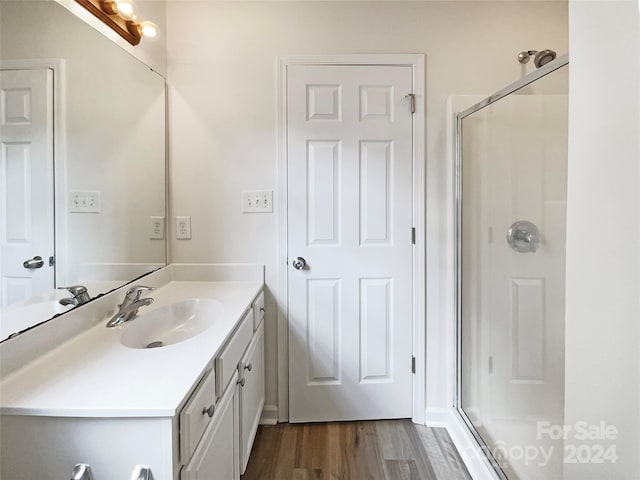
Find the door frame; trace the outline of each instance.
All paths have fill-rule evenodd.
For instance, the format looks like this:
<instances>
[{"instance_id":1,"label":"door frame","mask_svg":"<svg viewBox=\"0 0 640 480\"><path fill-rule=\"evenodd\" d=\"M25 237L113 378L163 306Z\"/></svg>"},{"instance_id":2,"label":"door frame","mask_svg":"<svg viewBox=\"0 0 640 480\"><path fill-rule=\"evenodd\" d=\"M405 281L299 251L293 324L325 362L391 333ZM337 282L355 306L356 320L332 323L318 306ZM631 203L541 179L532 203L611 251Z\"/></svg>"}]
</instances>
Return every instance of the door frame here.
<instances>
[{"instance_id":1,"label":"door frame","mask_svg":"<svg viewBox=\"0 0 640 480\"><path fill-rule=\"evenodd\" d=\"M54 238L54 253L55 258L54 277L54 288L58 285L63 285L68 273L59 266L67 264L67 220L66 216L68 199L66 193L66 96L65 60L61 58L36 58L34 59L12 59L0 61L0 70L21 70L50 69L53 73L53 172L54 188L53 192Z\"/></svg>"},{"instance_id":2,"label":"door frame","mask_svg":"<svg viewBox=\"0 0 640 480\"><path fill-rule=\"evenodd\" d=\"M278 57L278 115L277 119L278 203L278 290L277 301L278 407L278 422L287 422L289 418L288 326L288 198L287 117L287 67L300 65L319 66L335 65L340 66L358 65L379 66L411 66L413 92L406 92L415 94L415 111L412 124L412 175L413 179L412 206L413 225L416 231L412 262L412 295L413 355L415 359L415 372L412 391L413 401L412 421L419 424L425 424L426 369L425 362L426 299L425 198L425 54L356 54L352 55L285 55Z\"/></svg>"}]
</instances>

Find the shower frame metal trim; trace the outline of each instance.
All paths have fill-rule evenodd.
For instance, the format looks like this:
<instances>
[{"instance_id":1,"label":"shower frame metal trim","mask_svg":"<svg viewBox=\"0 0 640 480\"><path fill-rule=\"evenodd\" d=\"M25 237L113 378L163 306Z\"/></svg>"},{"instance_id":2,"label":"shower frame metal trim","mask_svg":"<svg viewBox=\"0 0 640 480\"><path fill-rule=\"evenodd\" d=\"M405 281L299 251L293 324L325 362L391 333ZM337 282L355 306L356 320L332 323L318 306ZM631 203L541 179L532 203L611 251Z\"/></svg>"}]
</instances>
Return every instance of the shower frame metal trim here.
<instances>
[{"instance_id":1,"label":"shower frame metal trim","mask_svg":"<svg viewBox=\"0 0 640 480\"><path fill-rule=\"evenodd\" d=\"M488 106L551 73L569 64L569 55L565 54L534 71L484 99L463 111L455 114L454 176L455 210L455 259L454 266L456 274L455 290L456 326L456 388L454 400L454 408L466 426L477 443L479 448L484 454L484 459L494 471L500 480L509 480L495 459L491 454L490 450L480 435L473 426L472 422L464 411L461 404L462 364L462 274L462 145L462 122L464 118Z\"/></svg>"}]
</instances>

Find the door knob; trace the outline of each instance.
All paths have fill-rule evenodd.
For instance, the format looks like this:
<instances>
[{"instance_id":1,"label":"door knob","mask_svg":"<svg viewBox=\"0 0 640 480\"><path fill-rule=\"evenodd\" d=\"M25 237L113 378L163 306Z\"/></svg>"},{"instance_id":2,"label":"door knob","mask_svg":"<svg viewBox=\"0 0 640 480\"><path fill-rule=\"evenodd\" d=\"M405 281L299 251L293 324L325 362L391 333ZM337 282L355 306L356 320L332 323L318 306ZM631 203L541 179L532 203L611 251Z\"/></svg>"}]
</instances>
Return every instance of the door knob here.
<instances>
[{"instance_id":1,"label":"door knob","mask_svg":"<svg viewBox=\"0 0 640 480\"><path fill-rule=\"evenodd\" d=\"M30 259L23 262L23 267L27 269L36 269L41 268L44 264L42 257L38 256L36 256L32 259Z\"/></svg>"},{"instance_id":2,"label":"door knob","mask_svg":"<svg viewBox=\"0 0 640 480\"><path fill-rule=\"evenodd\" d=\"M292 264L294 268L298 270L302 270L306 268L307 264L305 259L302 257L297 257L293 260Z\"/></svg>"}]
</instances>

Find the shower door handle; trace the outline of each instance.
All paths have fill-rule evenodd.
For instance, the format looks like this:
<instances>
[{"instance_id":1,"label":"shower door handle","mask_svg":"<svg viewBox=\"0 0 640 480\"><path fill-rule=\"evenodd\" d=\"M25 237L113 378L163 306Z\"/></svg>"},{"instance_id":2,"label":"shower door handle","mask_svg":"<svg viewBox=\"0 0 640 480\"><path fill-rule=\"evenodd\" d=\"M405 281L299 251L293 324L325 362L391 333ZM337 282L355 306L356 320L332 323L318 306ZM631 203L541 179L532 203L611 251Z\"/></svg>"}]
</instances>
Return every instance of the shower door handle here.
<instances>
[{"instance_id":1,"label":"shower door handle","mask_svg":"<svg viewBox=\"0 0 640 480\"><path fill-rule=\"evenodd\" d=\"M530 221L517 221L510 226L507 232L507 241L512 249L520 253L534 253L537 249L540 239L540 233L538 227Z\"/></svg>"}]
</instances>

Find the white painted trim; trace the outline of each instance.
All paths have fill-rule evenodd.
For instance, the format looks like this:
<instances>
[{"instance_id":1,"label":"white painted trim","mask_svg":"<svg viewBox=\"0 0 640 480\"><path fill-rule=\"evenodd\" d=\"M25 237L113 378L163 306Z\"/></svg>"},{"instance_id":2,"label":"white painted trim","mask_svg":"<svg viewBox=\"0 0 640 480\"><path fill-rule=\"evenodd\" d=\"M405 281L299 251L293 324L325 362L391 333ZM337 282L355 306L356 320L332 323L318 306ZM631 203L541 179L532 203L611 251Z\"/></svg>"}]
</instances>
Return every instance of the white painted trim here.
<instances>
[{"instance_id":1,"label":"white painted trim","mask_svg":"<svg viewBox=\"0 0 640 480\"><path fill-rule=\"evenodd\" d=\"M416 370L413 383L413 422L423 424L425 420L424 415L426 400L426 200L426 177L425 138L426 124L425 59L425 55L412 55L414 62L412 66L412 80L414 92L416 96L416 111L413 118L413 223L416 230L416 241L413 252L413 349L416 362Z\"/></svg>"},{"instance_id":2,"label":"white painted trim","mask_svg":"<svg viewBox=\"0 0 640 480\"><path fill-rule=\"evenodd\" d=\"M480 447L464 422L458 413L454 408L434 409L425 410L426 425L430 427L445 428L452 440L471 476L475 480L499 480L500 478L493 469Z\"/></svg>"},{"instance_id":3,"label":"white painted trim","mask_svg":"<svg viewBox=\"0 0 640 480\"><path fill-rule=\"evenodd\" d=\"M278 405L264 405L263 409L259 423L261 425L276 425L278 422Z\"/></svg>"},{"instance_id":4,"label":"white painted trim","mask_svg":"<svg viewBox=\"0 0 640 480\"><path fill-rule=\"evenodd\" d=\"M413 120L413 220L416 231L416 243L413 256L413 353L416 359L416 371L413 384L413 422L424 424L425 394L425 346L426 316L425 283L426 273L425 228L426 224L425 211L425 56L421 54L365 54L363 55L287 55L278 57L278 187L279 191L278 226L278 310L277 314L278 336L278 417L280 422L287 422L289 417L288 350L288 275L287 257L288 253L287 238L288 219L287 176L288 167L287 150L287 118L286 114L287 68L293 65L355 65L408 66L412 68L413 91L416 95L416 110Z\"/></svg>"},{"instance_id":5,"label":"white painted trim","mask_svg":"<svg viewBox=\"0 0 640 480\"><path fill-rule=\"evenodd\" d=\"M276 300L277 308L277 347L278 369L278 418L280 422L287 422L289 418L288 388L289 389L288 374L288 268L287 264L288 246L287 242L288 234L288 201L287 180L288 176L287 139L287 109L286 101L287 81L286 70L288 63L288 57L278 57L278 120L277 124L278 140L277 148L278 154L278 183L277 188L279 195L279 202L277 202L278 228L278 296Z\"/></svg>"},{"instance_id":6,"label":"white painted trim","mask_svg":"<svg viewBox=\"0 0 640 480\"><path fill-rule=\"evenodd\" d=\"M0 62L0 69L11 70L47 69L53 70L54 106L54 167L53 171L54 177L54 235L56 263L55 274L55 285L65 285L68 271L63 271L62 265L67 265L68 252L64 246L68 245L67 217L66 172L67 167L66 156L66 83L65 60L58 58L43 58L41 59L26 59L4 60Z\"/></svg>"},{"instance_id":7,"label":"white painted trim","mask_svg":"<svg viewBox=\"0 0 640 480\"><path fill-rule=\"evenodd\" d=\"M427 408L425 412L425 426L432 428L446 428L449 421L449 409L441 408Z\"/></svg>"}]
</instances>

